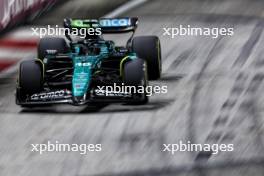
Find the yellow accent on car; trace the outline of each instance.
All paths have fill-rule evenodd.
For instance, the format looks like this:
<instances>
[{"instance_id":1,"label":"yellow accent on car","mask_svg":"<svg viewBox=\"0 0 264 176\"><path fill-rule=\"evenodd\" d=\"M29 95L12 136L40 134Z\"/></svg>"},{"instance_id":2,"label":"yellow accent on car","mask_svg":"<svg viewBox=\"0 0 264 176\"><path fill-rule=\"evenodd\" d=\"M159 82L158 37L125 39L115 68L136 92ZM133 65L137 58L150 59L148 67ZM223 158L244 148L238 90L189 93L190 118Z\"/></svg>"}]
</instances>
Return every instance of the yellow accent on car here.
<instances>
[{"instance_id":1,"label":"yellow accent on car","mask_svg":"<svg viewBox=\"0 0 264 176\"><path fill-rule=\"evenodd\" d=\"M45 67L43 61L40 59L36 59L36 61L40 62L42 64L43 70L42 76L44 80L45 71Z\"/></svg>"},{"instance_id":2,"label":"yellow accent on car","mask_svg":"<svg viewBox=\"0 0 264 176\"><path fill-rule=\"evenodd\" d=\"M95 71L93 75L97 74L101 72L102 71L99 70Z\"/></svg>"},{"instance_id":3,"label":"yellow accent on car","mask_svg":"<svg viewBox=\"0 0 264 176\"><path fill-rule=\"evenodd\" d=\"M128 56L124 57L120 62L120 76L124 75L123 74L123 65L124 61L128 59L130 57Z\"/></svg>"}]
</instances>

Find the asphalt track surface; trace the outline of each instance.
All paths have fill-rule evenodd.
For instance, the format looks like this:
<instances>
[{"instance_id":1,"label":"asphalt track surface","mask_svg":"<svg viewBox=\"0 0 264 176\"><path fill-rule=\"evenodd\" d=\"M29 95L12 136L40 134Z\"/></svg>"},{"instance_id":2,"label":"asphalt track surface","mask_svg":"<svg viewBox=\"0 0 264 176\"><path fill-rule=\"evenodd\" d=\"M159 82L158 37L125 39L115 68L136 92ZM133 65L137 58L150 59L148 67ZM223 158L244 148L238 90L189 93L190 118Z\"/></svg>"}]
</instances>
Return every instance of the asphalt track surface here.
<instances>
[{"instance_id":1,"label":"asphalt track surface","mask_svg":"<svg viewBox=\"0 0 264 176\"><path fill-rule=\"evenodd\" d=\"M264 2L260 0L251 1L247 0L188 0L162 1L152 0L128 12L122 16L139 16L140 20L139 28L136 35L158 35L161 39L163 66L163 74L161 79L150 84L168 86L168 93L151 96L149 104L143 106L111 105L99 108L91 107L54 106L34 109L30 111L22 109L15 105L14 93L15 83L15 76L1 80L0 93L1 100L0 109L0 175L47 176L99 175L114 176L176 175L205 176L209 175L216 176L264 176L264 118L264 100L263 96L264 62L263 51L264 37L263 30ZM31 152L30 143L45 143L49 140L54 141L58 140L62 143L100 143L104 146L102 152L81 155L77 153L46 153L42 155ZM220 37L216 39L203 36L180 36L173 39L163 35L162 27L174 27L180 24L207 27L234 27L235 34L231 37ZM200 152L177 152L173 155L162 151L162 143L178 143L180 139L194 143L213 143L234 144L234 152L222 152L216 155ZM63 13L63 9L59 13Z\"/></svg>"}]
</instances>

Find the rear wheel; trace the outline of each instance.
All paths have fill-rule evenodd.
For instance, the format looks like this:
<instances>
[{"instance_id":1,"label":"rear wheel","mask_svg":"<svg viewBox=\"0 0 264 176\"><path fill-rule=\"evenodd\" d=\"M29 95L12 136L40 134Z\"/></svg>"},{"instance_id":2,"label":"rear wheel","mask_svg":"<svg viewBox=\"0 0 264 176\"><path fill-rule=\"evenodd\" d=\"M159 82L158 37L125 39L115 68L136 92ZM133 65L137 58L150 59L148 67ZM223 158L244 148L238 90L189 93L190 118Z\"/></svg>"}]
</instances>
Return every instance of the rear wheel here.
<instances>
[{"instance_id":1,"label":"rear wheel","mask_svg":"<svg viewBox=\"0 0 264 176\"><path fill-rule=\"evenodd\" d=\"M138 89L139 87L144 88L144 89L143 93L136 93L137 97L136 96L137 101L128 104L131 104L137 105L146 104L148 101L148 96L146 96L145 88L148 84L147 71L145 61L142 59L136 59L134 60L133 60L126 62L124 66L124 70L123 77L125 85L131 86L135 86L138 91Z\"/></svg>"},{"instance_id":2,"label":"rear wheel","mask_svg":"<svg viewBox=\"0 0 264 176\"><path fill-rule=\"evenodd\" d=\"M47 50L55 50L59 53L65 53L67 52L69 47L68 46L64 38L44 38L40 40L38 47L38 58L42 60L43 60L46 55Z\"/></svg>"},{"instance_id":3,"label":"rear wheel","mask_svg":"<svg viewBox=\"0 0 264 176\"><path fill-rule=\"evenodd\" d=\"M132 42L132 47L133 51L137 54L138 57L143 59L146 60L148 69L148 78L151 80L156 80L160 78L162 70L161 55L161 50L159 38L156 36L141 36L137 37L134 37L133 41Z\"/></svg>"}]
</instances>

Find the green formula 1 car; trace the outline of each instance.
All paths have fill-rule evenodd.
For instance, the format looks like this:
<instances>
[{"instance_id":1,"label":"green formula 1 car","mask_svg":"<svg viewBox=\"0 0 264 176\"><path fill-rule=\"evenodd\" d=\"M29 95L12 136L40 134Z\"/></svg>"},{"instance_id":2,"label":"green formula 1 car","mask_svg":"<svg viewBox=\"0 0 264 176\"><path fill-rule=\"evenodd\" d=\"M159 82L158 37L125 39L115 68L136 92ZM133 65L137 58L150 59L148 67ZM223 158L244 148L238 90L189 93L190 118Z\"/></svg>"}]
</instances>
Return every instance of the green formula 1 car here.
<instances>
[{"instance_id":1,"label":"green formula 1 car","mask_svg":"<svg viewBox=\"0 0 264 176\"><path fill-rule=\"evenodd\" d=\"M38 58L33 60L27 60L22 62L20 66L16 92L16 104L23 106L34 106L43 104L68 103L75 105L81 105L96 102L102 103L121 102L125 102L133 104L144 104L148 102L148 98L144 89L148 84L148 80L156 80L160 78L161 74L161 51L159 38L156 36L141 36L133 37L138 23L138 18L102 18L97 20L73 19L64 19L65 35L66 39L62 38L42 38L39 43L38 48ZM116 46L112 40L103 40L103 34L125 33L123 32L131 32L132 34L128 40L126 46ZM97 32L92 35L87 33L84 38L74 39L71 32L77 29L77 35L84 29Z\"/></svg>"}]
</instances>

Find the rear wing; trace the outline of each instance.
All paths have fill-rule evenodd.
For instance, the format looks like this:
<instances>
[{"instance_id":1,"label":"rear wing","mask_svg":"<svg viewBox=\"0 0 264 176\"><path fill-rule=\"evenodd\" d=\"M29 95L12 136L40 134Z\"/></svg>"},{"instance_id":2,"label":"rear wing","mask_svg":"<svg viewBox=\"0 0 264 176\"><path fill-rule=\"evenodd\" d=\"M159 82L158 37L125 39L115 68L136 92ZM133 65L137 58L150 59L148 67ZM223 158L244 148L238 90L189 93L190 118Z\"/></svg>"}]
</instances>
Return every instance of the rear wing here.
<instances>
[{"instance_id":1,"label":"rear wing","mask_svg":"<svg viewBox=\"0 0 264 176\"><path fill-rule=\"evenodd\" d=\"M138 18L136 17L123 17L121 18L110 18L90 19L72 19L68 18L64 19L64 27L70 29L70 30L74 28L81 29L86 28L100 28L102 33L99 35L103 34L112 33L117 33L132 32L132 34L128 40L127 44L131 43L133 37L138 25ZM72 41L69 31L67 30L65 34L67 38L71 41Z\"/></svg>"},{"instance_id":2,"label":"rear wing","mask_svg":"<svg viewBox=\"0 0 264 176\"><path fill-rule=\"evenodd\" d=\"M102 33L112 33L131 32L135 32L136 29L138 24L138 18L136 17L125 17L121 18L110 18L90 19L72 19L68 18L64 19L64 27L69 29L74 28L82 29L83 28L101 28Z\"/></svg>"},{"instance_id":3,"label":"rear wing","mask_svg":"<svg viewBox=\"0 0 264 176\"><path fill-rule=\"evenodd\" d=\"M98 20L99 24L100 29L101 27L102 33L114 33L131 32L135 32L136 29L138 24L138 18L136 17L125 17L123 18L101 18Z\"/></svg>"}]
</instances>

